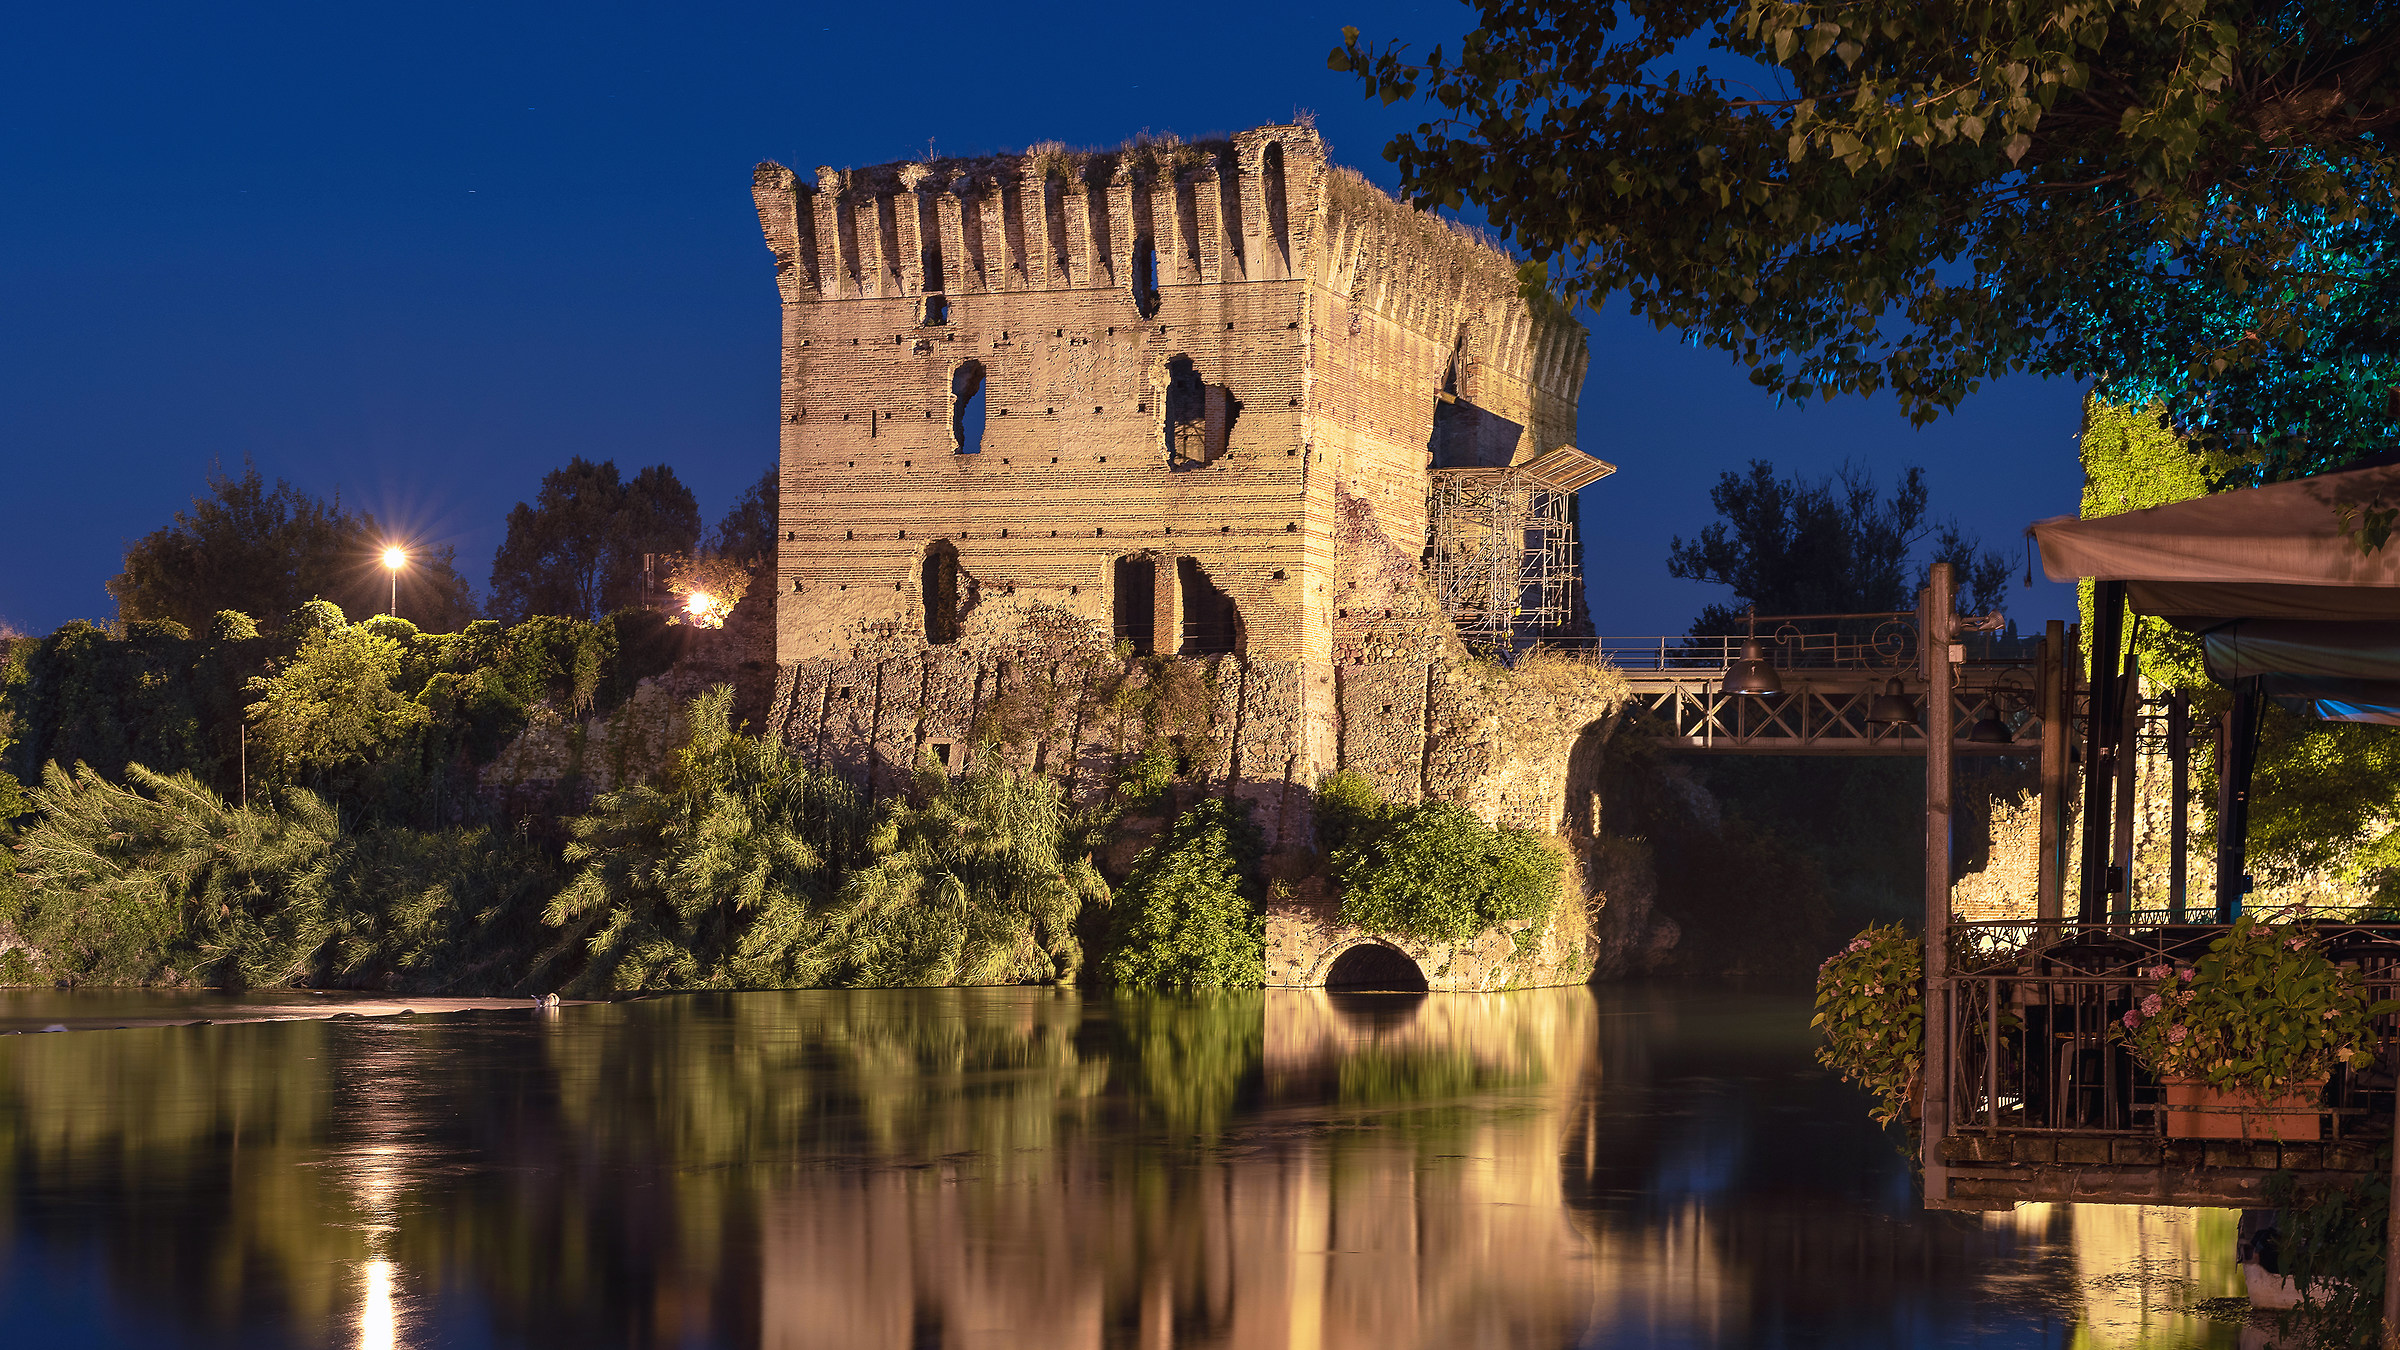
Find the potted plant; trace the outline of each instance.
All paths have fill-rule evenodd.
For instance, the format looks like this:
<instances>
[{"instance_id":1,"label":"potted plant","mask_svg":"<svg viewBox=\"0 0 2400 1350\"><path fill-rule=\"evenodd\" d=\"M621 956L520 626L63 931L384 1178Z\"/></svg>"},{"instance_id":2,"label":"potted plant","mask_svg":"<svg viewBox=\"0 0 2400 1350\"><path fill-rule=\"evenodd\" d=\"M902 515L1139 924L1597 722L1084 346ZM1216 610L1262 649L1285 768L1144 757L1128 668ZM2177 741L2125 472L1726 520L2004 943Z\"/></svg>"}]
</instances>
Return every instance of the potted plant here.
<instances>
[{"instance_id":1,"label":"potted plant","mask_svg":"<svg viewBox=\"0 0 2400 1350\"><path fill-rule=\"evenodd\" d=\"M2145 969L2134 987L2135 1001L2110 1032L2139 1063L2159 1077L2166 1092L2168 1136L2311 1141L2320 1137L2319 1097L2334 1068L2371 1066L2377 1047L2370 1021L2400 1004L2369 1004L2357 972L2328 960L2312 930L2243 916L2194 963L2164 962Z\"/></svg>"},{"instance_id":2,"label":"potted plant","mask_svg":"<svg viewBox=\"0 0 2400 1350\"><path fill-rule=\"evenodd\" d=\"M1920 1105L1923 1061L1923 946L1919 939L1897 924L1870 926L1819 967L1813 1026L1821 1031L1825 1042L1816 1053L1817 1061L1873 1094L1878 1102L1871 1115L1885 1126L1905 1113L1915 1116Z\"/></svg>"}]
</instances>

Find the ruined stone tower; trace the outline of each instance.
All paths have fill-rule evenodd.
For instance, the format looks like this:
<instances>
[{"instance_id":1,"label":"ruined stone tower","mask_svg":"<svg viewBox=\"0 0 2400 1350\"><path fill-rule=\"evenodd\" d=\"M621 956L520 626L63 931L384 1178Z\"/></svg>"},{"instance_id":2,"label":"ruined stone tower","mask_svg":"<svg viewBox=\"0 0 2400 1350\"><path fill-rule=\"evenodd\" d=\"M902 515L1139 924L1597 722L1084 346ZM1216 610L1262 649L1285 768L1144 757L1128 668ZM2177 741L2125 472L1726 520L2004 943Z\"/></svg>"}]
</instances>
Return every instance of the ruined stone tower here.
<instances>
[{"instance_id":1,"label":"ruined stone tower","mask_svg":"<svg viewBox=\"0 0 2400 1350\"><path fill-rule=\"evenodd\" d=\"M1307 790L1338 765L1359 769L1400 797L1450 796L1493 816L1558 829L1563 763L1511 767L1455 677L1461 626L1516 645L1581 624L1569 498L1608 468L1571 447L1586 358L1583 329L1527 307L1507 254L1331 165L1313 128L1265 125L1222 141L1145 143L1094 155L1037 146L1030 154L818 171L813 183L776 164L760 165L753 189L783 300L781 550L777 568L778 725L822 760L887 787L925 751L956 769L1008 688L1054 675L1072 647L1206 661L1214 748L1191 775L1256 801L1272 847L1304 846ZM1086 717L1039 730L1033 761L1088 785L1121 741ZM1487 515L1496 493L1547 503L1497 530L1430 516L1462 486ZM1491 585L1430 585L1428 559L1489 571ZM1523 559L1547 560L1547 592L1528 581Z\"/></svg>"}]
</instances>

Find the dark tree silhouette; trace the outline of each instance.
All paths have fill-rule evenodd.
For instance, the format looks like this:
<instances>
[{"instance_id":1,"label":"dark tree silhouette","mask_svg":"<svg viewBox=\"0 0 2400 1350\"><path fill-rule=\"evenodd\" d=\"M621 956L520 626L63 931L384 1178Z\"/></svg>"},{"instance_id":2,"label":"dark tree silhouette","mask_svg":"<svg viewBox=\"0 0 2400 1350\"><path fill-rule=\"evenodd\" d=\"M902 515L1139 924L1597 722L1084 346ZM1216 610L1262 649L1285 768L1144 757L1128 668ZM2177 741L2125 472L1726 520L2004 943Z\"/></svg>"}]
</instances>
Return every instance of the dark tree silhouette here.
<instances>
[{"instance_id":1,"label":"dark tree silhouette","mask_svg":"<svg viewBox=\"0 0 2400 1350\"><path fill-rule=\"evenodd\" d=\"M715 528L708 541L709 550L719 556L739 561L753 566L776 557L778 518L779 469L771 466L731 507Z\"/></svg>"},{"instance_id":2,"label":"dark tree silhouette","mask_svg":"<svg viewBox=\"0 0 2400 1350\"><path fill-rule=\"evenodd\" d=\"M509 513L507 534L493 561L491 608L496 615L513 619L542 614L591 619L644 602L643 555L693 552L701 532L697 501L666 465L651 466L624 481L613 461L592 462L576 456L567 466L546 475L534 504L519 503Z\"/></svg>"},{"instance_id":3,"label":"dark tree silhouette","mask_svg":"<svg viewBox=\"0 0 2400 1350\"><path fill-rule=\"evenodd\" d=\"M373 516L306 494L281 478L269 485L251 463L239 478L214 470L207 480L209 491L170 524L128 545L122 573L106 583L123 622L173 622L195 636L208 634L219 611L238 610L271 629L310 598L329 598L354 618L383 612L391 607L391 579L378 564L382 548L391 541ZM475 616L471 586L455 570L453 550L417 548L399 578L401 614L427 631L451 631Z\"/></svg>"},{"instance_id":4,"label":"dark tree silhouette","mask_svg":"<svg viewBox=\"0 0 2400 1350\"><path fill-rule=\"evenodd\" d=\"M1777 478L1770 462L1753 460L1746 473L1725 472L1710 495L1721 519L1703 529L1696 540L1673 539L1667 564L1673 576L1725 585L1734 591L1737 604L1708 604L1691 628L1695 636L1741 632L1743 609L1752 605L1762 614L1886 612L1913 608L1931 561L1949 561L1959 570L1961 599L1969 613L2000 609L2008 580L2006 560L1953 522L1927 523L1928 494L1920 467L1906 469L1888 499L1880 495L1870 473L1851 465L1825 479ZM1922 563L1912 569L1910 561L1922 543L1930 546Z\"/></svg>"}]
</instances>

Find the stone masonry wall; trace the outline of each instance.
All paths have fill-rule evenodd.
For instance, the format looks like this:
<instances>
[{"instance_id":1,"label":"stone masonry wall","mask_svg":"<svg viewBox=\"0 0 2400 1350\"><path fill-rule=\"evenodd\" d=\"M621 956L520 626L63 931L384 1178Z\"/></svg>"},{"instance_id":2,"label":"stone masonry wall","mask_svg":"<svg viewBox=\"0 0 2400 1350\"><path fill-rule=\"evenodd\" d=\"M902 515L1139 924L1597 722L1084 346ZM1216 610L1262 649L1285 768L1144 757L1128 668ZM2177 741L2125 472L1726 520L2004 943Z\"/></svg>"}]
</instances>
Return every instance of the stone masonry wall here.
<instances>
[{"instance_id":1,"label":"stone masonry wall","mask_svg":"<svg viewBox=\"0 0 2400 1350\"><path fill-rule=\"evenodd\" d=\"M1142 143L1094 154L1041 146L1027 153L798 174L761 164L753 190L784 302L781 542L774 583L779 681L766 724L875 793L893 790L925 755L959 772L980 752L1057 776L1079 800L1104 791L1138 738L1124 720L1128 684L1173 683L1189 783L1251 802L1270 849L1297 858L1313 850L1312 792L1336 768L1356 769L1397 800L1454 800L1489 818L1556 833L1566 829L1570 749L1623 699L1605 668L1555 660L1508 672L1468 654L1421 578L1434 418L1446 399L1469 402L1515 433L1514 464L1569 443L1587 356L1580 326L1537 316L1518 296L1513 258L1469 231L1405 206L1329 161L1312 127L1286 124L1200 144ZM1550 931L1485 935L1494 950L1424 955L1458 988L1582 978L1584 887ZM1331 931L1319 896L1288 893L1271 921L1284 975L1304 979L1353 936ZM978 381L984 415L979 439L969 418Z\"/></svg>"}]
</instances>

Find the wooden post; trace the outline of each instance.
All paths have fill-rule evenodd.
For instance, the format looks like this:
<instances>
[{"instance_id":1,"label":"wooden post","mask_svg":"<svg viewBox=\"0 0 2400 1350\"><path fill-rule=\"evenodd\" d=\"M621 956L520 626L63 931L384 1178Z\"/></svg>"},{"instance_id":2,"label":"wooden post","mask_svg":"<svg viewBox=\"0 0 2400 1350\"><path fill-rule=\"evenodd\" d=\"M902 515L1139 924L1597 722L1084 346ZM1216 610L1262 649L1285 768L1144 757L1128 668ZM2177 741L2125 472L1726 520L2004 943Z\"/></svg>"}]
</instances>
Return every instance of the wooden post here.
<instances>
[{"instance_id":1,"label":"wooden post","mask_svg":"<svg viewBox=\"0 0 2400 1350\"><path fill-rule=\"evenodd\" d=\"M2126 589L2121 581L2097 580L2094 584L2094 619L2089 636L2090 673L2083 776L2084 797L2078 918L2085 924L2099 924L2105 920L2108 898L2109 845L2120 698L2117 675Z\"/></svg>"},{"instance_id":2,"label":"wooden post","mask_svg":"<svg viewBox=\"0 0 2400 1350\"><path fill-rule=\"evenodd\" d=\"M2185 922L2188 893L2189 740L2190 736L2189 692L2178 688L2168 702L2167 739L2171 773L2169 839L2170 861L2168 909L2170 922L2178 924Z\"/></svg>"},{"instance_id":3,"label":"wooden post","mask_svg":"<svg viewBox=\"0 0 2400 1350\"><path fill-rule=\"evenodd\" d=\"M2119 681L2121 703L2117 721L2118 728L2111 884L2117 898L2111 904L2112 918L2129 923L2135 898L2134 872L2135 816L2141 719L2141 702L2138 658L2128 651Z\"/></svg>"},{"instance_id":4,"label":"wooden post","mask_svg":"<svg viewBox=\"0 0 2400 1350\"><path fill-rule=\"evenodd\" d=\"M1951 796L1955 730L1952 703L1952 640L1955 615L1955 577L1950 563L1936 563L1931 567L1930 584L1920 597L1919 635L1926 685L1924 702L1926 803L1924 1071L1926 1078L1922 1099L1923 1164L1927 1203L1947 1202L1949 1186L1940 1151L1947 1134L1950 1111L1949 991L1946 964L1951 895Z\"/></svg>"},{"instance_id":5,"label":"wooden post","mask_svg":"<svg viewBox=\"0 0 2400 1350\"><path fill-rule=\"evenodd\" d=\"M2393 1145L2387 1204L2386 1263L2382 1318L2382 1350L2400 1350L2400 1094L2396 1094L2392 1137Z\"/></svg>"},{"instance_id":6,"label":"wooden post","mask_svg":"<svg viewBox=\"0 0 2400 1350\"><path fill-rule=\"evenodd\" d=\"M2219 749L2217 868L2216 897L2219 923L2231 923L2241 912L2245 890L2246 846L2249 795L2254 767L2260 703L2254 680L2235 690L2233 705L2222 722Z\"/></svg>"},{"instance_id":7,"label":"wooden post","mask_svg":"<svg viewBox=\"0 0 2400 1350\"><path fill-rule=\"evenodd\" d=\"M2037 918L2046 923L2063 919L2063 863L2062 844L2066 790L2068 717L2068 662L2064 621L2049 620L2042 642L2040 698L2042 737L2040 745L2039 856L2037 867Z\"/></svg>"}]
</instances>

